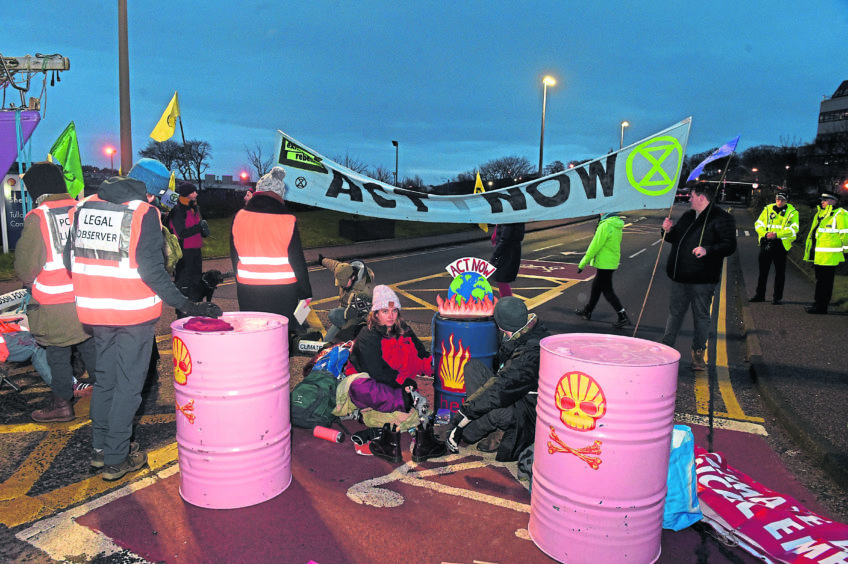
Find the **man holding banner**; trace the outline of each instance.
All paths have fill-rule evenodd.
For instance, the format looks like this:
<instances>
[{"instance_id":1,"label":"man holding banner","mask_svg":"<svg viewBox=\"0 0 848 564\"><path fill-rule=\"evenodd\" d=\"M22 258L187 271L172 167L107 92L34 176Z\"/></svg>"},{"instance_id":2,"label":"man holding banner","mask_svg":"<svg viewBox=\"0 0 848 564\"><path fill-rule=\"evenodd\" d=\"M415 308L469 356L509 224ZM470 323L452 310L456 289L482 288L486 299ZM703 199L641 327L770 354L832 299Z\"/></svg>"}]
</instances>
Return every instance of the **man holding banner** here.
<instances>
[{"instance_id":1,"label":"man holding banner","mask_svg":"<svg viewBox=\"0 0 848 564\"><path fill-rule=\"evenodd\" d=\"M662 343L673 347L687 310L691 308L693 317L694 331L692 346L692 369L698 371L707 370L704 357L709 331L711 305L716 285L720 281L725 257L732 255L736 249L736 225L733 216L714 204L715 189L707 184L689 181L691 209L683 214L676 224L668 217L663 221L664 240L672 245L667 264L667 274L673 282L669 298L669 313Z\"/></svg>"}]
</instances>

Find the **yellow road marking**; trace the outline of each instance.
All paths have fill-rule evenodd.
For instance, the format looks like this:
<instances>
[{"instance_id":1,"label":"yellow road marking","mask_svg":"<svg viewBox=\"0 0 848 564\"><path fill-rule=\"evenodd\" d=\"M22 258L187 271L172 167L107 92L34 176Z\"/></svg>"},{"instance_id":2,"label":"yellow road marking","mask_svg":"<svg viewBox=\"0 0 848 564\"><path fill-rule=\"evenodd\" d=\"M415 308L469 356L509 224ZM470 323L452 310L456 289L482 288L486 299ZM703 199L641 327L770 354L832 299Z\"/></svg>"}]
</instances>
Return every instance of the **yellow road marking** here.
<instances>
[{"instance_id":1,"label":"yellow road marking","mask_svg":"<svg viewBox=\"0 0 848 564\"><path fill-rule=\"evenodd\" d=\"M730 377L729 365L727 353L727 324L725 303L727 299L727 267L722 270L722 277L719 296L713 302L713 307L718 307L718 321L716 339L715 364L716 377L721 397L727 412L714 412L715 416L724 417L740 421L764 422L764 418L746 415L734 393ZM709 388L708 371L697 371L695 379L695 401L698 415L709 415Z\"/></svg>"}]
</instances>

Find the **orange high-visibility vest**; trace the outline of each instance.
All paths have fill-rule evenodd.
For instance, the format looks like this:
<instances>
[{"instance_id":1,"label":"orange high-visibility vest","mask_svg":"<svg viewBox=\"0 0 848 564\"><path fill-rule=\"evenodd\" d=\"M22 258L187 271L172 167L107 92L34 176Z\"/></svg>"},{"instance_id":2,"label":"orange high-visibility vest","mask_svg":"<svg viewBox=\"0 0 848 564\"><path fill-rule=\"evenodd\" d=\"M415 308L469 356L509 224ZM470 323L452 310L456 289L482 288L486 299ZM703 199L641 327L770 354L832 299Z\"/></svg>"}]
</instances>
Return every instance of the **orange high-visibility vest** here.
<instances>
[{"instance_id":1,"label":"orange high-visibility vest","mask_svg":"<svg viewBox=\"0 0 848 564\"><path fill-rule=\"evenodd\" d=\"M233 240L238 256L236 275L237 281L242 284L253 285L277 285L292 284L296 282L295 274L289 262L288 249L295 228L295 217L290 215L270 214L241 210L236 215L233 225Z\"/></svg>"},{"instance_id":2,"label":"orange high-visibility vest","mask_svg":"<svg viewBox=\"0 0 848 564\"><path fill-rule=\"evenodd\" d=\"M84 324L118 326L135 325L158 319L162 311L161 298L139 277L136 253L143 217L150 208L148 203L136 200L122 204L106 202L95 195L79 204L71 214L73 219L72 244L72 278L79 320Z\"/></svg>"},{"instance_id":3,"label":"orange high-visibility vest","mask_svg":"<svg viewBox=\"0 0 848 564\"><path fill-rule=\"evenodd\" d=\"M46 262L32 284L32 295L39 303L44 305L70 303L74 301L74 295L71 277L63 264L63 252L70 228L70 221L69 212L78 202L70 198L45 202L30 212L40 219L41 234L46 250Z\"/></svg>"}]
</instances>

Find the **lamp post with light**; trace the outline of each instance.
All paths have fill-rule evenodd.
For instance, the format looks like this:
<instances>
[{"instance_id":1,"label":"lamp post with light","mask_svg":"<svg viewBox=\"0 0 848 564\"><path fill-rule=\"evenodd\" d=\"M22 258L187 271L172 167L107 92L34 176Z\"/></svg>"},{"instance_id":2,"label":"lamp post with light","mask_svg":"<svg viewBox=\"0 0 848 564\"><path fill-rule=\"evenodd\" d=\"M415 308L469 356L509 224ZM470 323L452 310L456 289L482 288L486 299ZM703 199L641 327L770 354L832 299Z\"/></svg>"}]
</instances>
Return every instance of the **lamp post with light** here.
<instances>
[{"instance_id":1,"label":"lamp post with light","mask_svg":"<svg viewBox=\"0 0 848 564\"><path fill-rule=\"evenodd\" d=\"M543 79L543 103L542 108L541 131L540 146L539 169L539 176L542 177L544 139L545 127L546 105L546 99L547 87L555 85L556 83L555 79L550 76L545 76Z\"/></svg>"},{"instance_id":2,"label":"lamp post with light","mask_svg":"<svg viewBox=\"0 0 848 564\"><path fill-rule=\"evenodd\" d=\"M620 124L620 151L623 147L623 143L624 129L630 125L628 121L627 120L623 120Z\"/></svg>"},{"instance_id":3,"label":"lamp post with light","mask_svg":"<svg viewBox=\"0 0 848 564\"><path fill-rule=\"evenodd\" d=\"M104 149L104 153L108 155L110 158L110 169L114 171L114 156L116 152L115 148L111 146L106 146Z\"/></svg>"}]
</instances>

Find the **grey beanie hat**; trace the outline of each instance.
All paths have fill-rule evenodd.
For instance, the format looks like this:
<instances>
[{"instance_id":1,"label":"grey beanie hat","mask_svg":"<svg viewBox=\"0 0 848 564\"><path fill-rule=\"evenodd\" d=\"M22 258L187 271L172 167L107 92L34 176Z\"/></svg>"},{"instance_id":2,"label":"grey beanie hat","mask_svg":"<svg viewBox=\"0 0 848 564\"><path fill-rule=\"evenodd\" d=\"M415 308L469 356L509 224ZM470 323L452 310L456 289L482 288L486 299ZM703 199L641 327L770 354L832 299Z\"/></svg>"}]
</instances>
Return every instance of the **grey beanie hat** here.
<instances>
[{"instance_id":1,"label":"grey beanie hat","mask_svg":"<svg viewBox=\"0 0 848 564\"><path fill-rule=\"evenodd\" d=\"M514 332L520 329L526 325L528 320L528 311L526 306L522 300L512 296L499 299L494 308L494 319L499 328L505 331Z\"/></svg>"},{"instance_id":2,"label":"grey beanie hat","mask_svg":"<svg viewBox=\"0 0 848 564\"><path fill-rule=\"evenodd\" d=\"M257 182L256 187L256 191L265 191L275 193L285 200L285 184L284 180L286 175L285 169L275 166L266 174L261 177Z\"/></svg>"}]
</instances>

